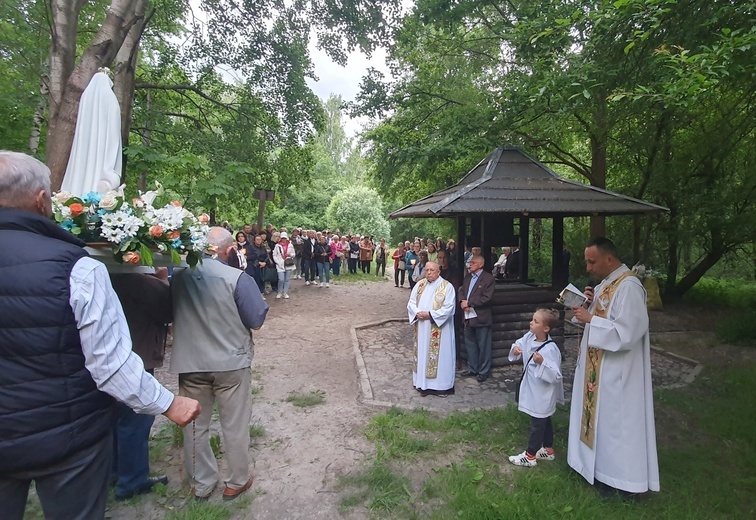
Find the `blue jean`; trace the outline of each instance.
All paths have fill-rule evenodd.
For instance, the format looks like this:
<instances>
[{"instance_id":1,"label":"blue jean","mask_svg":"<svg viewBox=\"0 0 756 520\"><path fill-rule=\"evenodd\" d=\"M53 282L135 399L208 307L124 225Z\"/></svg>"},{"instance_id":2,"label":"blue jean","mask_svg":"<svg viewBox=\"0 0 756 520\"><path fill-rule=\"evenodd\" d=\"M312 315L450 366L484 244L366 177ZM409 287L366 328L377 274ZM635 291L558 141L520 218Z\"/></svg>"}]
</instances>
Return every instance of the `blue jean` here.
<instances>
[{"instance_id":1,"label":"blue jean","mask_svg":"<svg viewBox=\"0 0 756 520\"><path fill-rule=\"evenodd\" d=\"M337 257L335 258L334 258L331 264L332 271L334 276L339 276L340 272L341 260L342 259Z\"/></svg>"},{"instance_id":2,"label":"blue jean","mask_svg":"<svg viewBox=\"0 0 756 520\"><path fill-rule=\"evenodd\" d=\"M286 270L282 272L278 270L278 294L288 294L289 288L290 286L291 270Z\"/></svg>"},{"instance_id":3,"label":"blue jean","mask_svg":"<svg viewBox=\"0 0 756 520\"><path fill-rule=\"evenodd\" d=\"M125 495L135 493L148 483L149 471L149 435L155 417L151 415L138 414L122 403L116 403L117 414L116 431L114 439L113 471L117 479L116 484L116 493Z\"/></svg>"},{"instance_id":4,"label":"blue jean","mask_svg":"<svg viewBox=\"0 0 756 520\"><path fill-rule=\"evenodd\" d=\"M330 264L323 262L317 262L317 267L318 277L321 284L324 280L324 274L326 283L330 283Z\"/></svg>"}]
</instances>

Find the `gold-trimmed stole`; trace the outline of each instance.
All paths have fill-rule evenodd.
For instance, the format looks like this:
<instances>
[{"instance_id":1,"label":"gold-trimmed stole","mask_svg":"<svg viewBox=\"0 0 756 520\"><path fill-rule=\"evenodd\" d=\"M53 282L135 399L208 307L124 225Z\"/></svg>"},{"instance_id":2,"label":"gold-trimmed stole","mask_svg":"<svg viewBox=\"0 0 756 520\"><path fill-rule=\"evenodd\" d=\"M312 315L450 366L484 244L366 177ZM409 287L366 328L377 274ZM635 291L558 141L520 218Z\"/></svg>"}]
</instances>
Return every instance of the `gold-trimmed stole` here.
<instances>
[{"instance_id":1,"label":"gold-trimmed stole","mask_svg":"<svg viewBox=\"0 0 756 520\"><path fill-rule=\"evenodd\" d=\"M428 355L426 365L426 377L433 379L437 377L441 335L441 328L432 320L430 320L431 326L428 351ZM442 307L445 301L448 286L448 282L442 279L442 282L437 289L433 299L433 310L437 311ZM419 347L418 342L418 324L416 321L414 329L414 337L415 351L413 360L416 368L418 364ZM418 283L417 302L419 304L424 290L427 285L427 279L423 279Z\"/></svg>"},{"instance_id":2,"label":"gold-trimmed stole","mask_svg":"<svg viewBox=\"0 0 756 520\"><path fill-rule=\"evenodd\" d=\"M588 448L594 449L595 437L596 407L597 407L601 367L605 350L599 348L587 347L584 380L583 403L583 410L581 420L581 432L580 439ZM594 307L593 316L604 318L608 316L611 303L617 288L624 279L633 275L633 271L626 271L615 280L603 288Z\"/></svg>"}]
</instances>

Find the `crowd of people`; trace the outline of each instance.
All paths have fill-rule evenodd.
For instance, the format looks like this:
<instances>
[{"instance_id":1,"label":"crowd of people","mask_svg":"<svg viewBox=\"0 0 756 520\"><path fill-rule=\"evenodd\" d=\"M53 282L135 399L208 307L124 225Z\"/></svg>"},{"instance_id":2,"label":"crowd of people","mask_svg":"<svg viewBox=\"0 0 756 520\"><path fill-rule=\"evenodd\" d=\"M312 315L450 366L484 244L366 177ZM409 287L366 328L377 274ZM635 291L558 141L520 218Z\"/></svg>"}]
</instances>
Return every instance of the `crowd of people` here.
<instances>
[{"instance_id":1,"label":"crowd of people","mask_svg":"<svg viewBox=\"0 0 756 520\"><path fill-rule=\"evenodd\" d=\"M413 383L420 395L453 395L457 355L455 327L462 326L468 366L462 375L484 383L490 375L495 274L484 270L485 260L476 247L462 255L466 273L460 281L456 243L439 239L403 242L391 253L383 239L325 231L245 227L234 235L225 227L211 227L207 239L212 250L195 269L176 268L168 284L166 270L115 272L87 255L84 242L51 220L50 169L29 155L0 151L0 406L0 500L5 518L22 519L32 481L47 518L104 519L109 483L114 483L116 500L149 492L167 477L149 475L149 434L153 415L161 414L185 429L183 462L197 501L207 501L221 481L223 500L233 500L251 487L249 444L251 365L254 349L253 332L263 326L269 308L263 297L268 282L278 298L289 298L290 281L304 279L304 286L328 287L332 276L360 271L383 278L389 254L394 261L395 287L411 286L407 308L410 322L416 325ZM615 245L607 238L596 238L585 249L586 270L600 283L585 290L586 305L572 308L575 321L585 326L573 385L567 456L568 464L590 483L599 482L610 492L640 493L659 490L651 381L648 323L643 285L620 260ZM530 332L512 345L510 360L524 362L518 391L519 409L532 417L528 449L509 458L513 464L529 467L555 458L551 418L562 395L561 354L548 332L558 325L558 314L541 308L531 317ZM174 395L154 378L151 371L163 363L167 322L173 323L173 347L169 370L178 376L179 395ZM227 474L222 479L210 442L210 425L216 403L223 435ZM504 258L505 268L516 260L516 248Z\"/></svg>"},{"instance_id":2,"label":"crowd of people","mask_svg":"<svg viewBox=\"0 0 756 520\"><path fill-rule=\"evenodd\" d=\"M229 265L244 271L254 279L262 295L275 293L275 299L290 299L289 289L292 280L304 280L304 285L323 288L330 287L331 279L345 275L361 273L384 277L390 252L384 238L377 239L374 235L360 235L356 233L324 230L320 231L296 228L290 231L285 227L276 228L271 223L261 230L255 225L245 224L235 235L234 254L229 259ZM222 227L232 233L228 222L223 222Z\"/></svg>"}]
</instances>

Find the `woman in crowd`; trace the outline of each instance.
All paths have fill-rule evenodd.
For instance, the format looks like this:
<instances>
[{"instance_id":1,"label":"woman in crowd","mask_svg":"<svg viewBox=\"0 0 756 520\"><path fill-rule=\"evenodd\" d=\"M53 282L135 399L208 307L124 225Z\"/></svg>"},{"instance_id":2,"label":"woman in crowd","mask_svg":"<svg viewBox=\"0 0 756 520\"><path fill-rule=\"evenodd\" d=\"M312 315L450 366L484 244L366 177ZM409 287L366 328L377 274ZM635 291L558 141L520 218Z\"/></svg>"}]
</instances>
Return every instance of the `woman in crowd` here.
<instances>
[{"instance_id":1,"label":"woman in crowd","mask_svg":"<svg viewBox=\"0 0 756 520\"><path fill-rule=\"evenodd\" d=\"M247 243L246 234L242 232L238 232L236 235L236 242L234 245L234 254L230 254L228 258L228 265L246 271L248 266L248 260L249 254L248 249L250 249L251 245Z\"/></svg>"},{"instance_id":2,"label":"woman in crowd","mask_svg":"<svg viewBox=\"0 0 756 520\"><path fill-rule=\"evenodd\" d=\"M426 248L428 259L429 261L436 262L437 260L437 250L434 242L433 241L429 241L428 243L427 241L427 250Z\"/></svg>"},{"instance_id":3,"label":"woman in crowd","mask_svg":"<svg viewBox=\"0 0 756 520\"><path fill-rule=\"evenodd\" d=\"M407 276L409 283L410 289L414 288L415 282L413 279L413 277L415 266L419 260L419 256L418 255L421 249L420 242L418 241L413 244L411 249L409 249L405 255L405 268L407 272Z\"/></svg>"},{"instance_id":4,"label":"woman in crowd","mask_svg":"<svg viewBox=\"0 0 756 520\"><path fill-rule=\"evenodd\" d=\"M248 274L251 268L251 275L257 283L261 293L264 294L265 290L265 285L263 277L263 270L267 267L269 255L264 244L262 235L255 235L251 253L248 258Z\"/></svg>"},{"instance_id":5,"label":"woman in crowd","mask_svg":"<svg viewBox=\"0 0 756 520\"><path fill-rule=\"evenodd\" d=\"M341 241L343 256L340 261L341 261L341 270L348 273L348 265L350 253L349 241L348 237L345 235L341 237Z\"/></svg>"},{"instance_id":6,"label":"woman in crowd","mask_svg":"<svg viewBox=\"0 0 756 520\"><path fill-rule=\"evenodd\" d=\"M394 260L394 273L395 287L400 287L400 278L401 280L401 287L404 287L406 269L405 266L405 259L406 251L404 242L399 242L397 248L392 255L392 259Z\"/></svg>"},{"instance_id":7,"label":"woman in crowd","mask_svg":"<svg viewBox=\"0 0 756 520\"><path fill-rule=\"evenodd\" d=\"M359 244L360 252L360 256L359 256L362 273L369 274L373 257L373 245L370 240L368 236L363 236Z\"/></svg>"},{"instance_id":8,"label":"woman in crowd","mask_svg":"<svg viewBox=\"0 0 756 520\"><path fill-rule=\"evenodd\" d=\"M422 250L417 253L418 259L417 263L415 265L412 278L415 284L423 278L425 277L425 266L428 261L428 254L426 250Z\"/></svg>"},{"instance_id":9,"label":"woman in crowd","mask_svg":"<svg viewBox=\"0 0 756 520\"><path fill-rule=\"evenodd\" d=\"M458 250L456 246L456 242L452 239L449 239L446 246L447 258L451 269L457 269L458 265L458 260L457 256L458 254Z\"/></svg>"},{"instance_id":10,"label":"woman in crowd","mask_svg":"<svg viewBox=\"0 0 756 520\"><path fill-rule=\"evenodd\" d=\"M351 239L349 243L350 250L349 261L349 274L356 274L357 270L357 264L359 260L360 252L360 247L358 243L358 238L355 234Z\"/></svg>"},{"instance_id":11,"label":"woman in crowd","mask_svg":"<svg viewBox=\"0 0 756 520\"><path fill-rule=\"evenodd\" d=\"M314 245L314 254L316 262L318 276L321 288L324 287L324 277L325 279L325 287L330 287L330 269L331 247L327 242L325 236L320 233L316 234L318 242Z\"/></svg>"},{"instance_id":12,"label":"woman in crowd","mask_svg":"<svg viewBox=\"0 0 756 520\"><path fill-rule=\"evenodd\" d=\"M502 247L502 253L494 264L493 268L493 272L494 276L498 279L503 279L505 278L507 258L511 251L511 248L507 247Z\"/></svg>"},{"instance_id":13,"label":"woman in crowd","mask_svg":"<svg viewBox=\"0 0 756 520\"><path fill-rule=\"evenodd\" d=\"M381 277L385 276L386 260L387 262L388 250L384 238L381 238L379 243L375 251L376 267L376 277Z\"/></svg>"},{"instance_id":14,"label":"woman in crowd","mask_svg":"<svg viewBox=\"0 0 756 520\"><path fill-rule=\"evenodd\" d=\"M340 271L341 263L344 256L344 252L342 243L340 240L339 236L334 234L332 238L331 245L331 268L334 276L340 276Z\"/></svg>"},{"instance_id":15,"label":"woman in crowd","mask_svg":"<svg viewBox=\"0 0 756 520\"><path fill-rule=\"evenodd\" d=\"M293 279L300 279L302 273L301 268L302 258L303 240L300 228L294 228L292 231L290 241L294 248L295 254L295 267L292 273Z\"/></svg>"},{"instance_id":16,"label":"woman in crowd","mask_svg":"<svg viewBox=\"0 0 756 520\"><path fill-rule=\"evenodd\" d=\"M278 277L277 292L276 299L282 298L289 299L289 290L291 273L295 270L295 250L289 239L287 232L274 232L273 236L279 235L273 250L273 257Z\"/></svg>"}]
</instances>

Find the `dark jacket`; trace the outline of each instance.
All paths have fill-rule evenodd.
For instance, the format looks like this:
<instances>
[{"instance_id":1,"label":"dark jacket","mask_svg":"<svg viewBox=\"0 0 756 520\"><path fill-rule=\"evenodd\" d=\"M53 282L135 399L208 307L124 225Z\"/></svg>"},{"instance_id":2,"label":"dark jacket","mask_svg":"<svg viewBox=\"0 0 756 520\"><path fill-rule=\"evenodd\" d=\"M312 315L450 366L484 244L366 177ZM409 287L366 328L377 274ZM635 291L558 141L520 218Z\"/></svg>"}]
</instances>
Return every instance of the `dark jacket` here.
<instances>
[{"instance_id":1,"label":"dark jacket","mask_svg":"<svg viewBox=\"0 0 756 520\"><path fill-rule=\"evenodd\" d=\"M495 279L492 274L484 270L481 270L477 281L468 299L467 294L472 276L471 274L467 274L458 293L458 301L468 300L468 303L478 316L469 320L466 325L474 328L479 327L491 327L493 322L492 315L492 309L495 286Z\"/></svg>"},{"instance_id":2,"label":"dark jacket","mask_svg":"<svg viewBox=\"0 0 756 520\"><path fill-rule=\"evenodd\" d=\"M516 279L520 278L520 256L521 254L519 248L511 253L507 258L507 262L505 268L506 279Z\"/></svg>"},{"instance_id":3,"label":"dark jacket","mask_svg":"<svg viewBox=\"0 0 756 520\"><path fill-rule=\"evenodd\" d=\"M304 241L302 249L302 258L305 259L310 260L314 258L314 250L317 243L317 239L304 238Z\"/></svg>"},{"instance_id":4,"label":"dark jacket","mask_svg":"<svg viewBox=\"0 0 756 520\"><path fill-rule=\"evenodd\" d=\"M132 350L140 356L147 370L161 367L163 363L167 330L167 324L172 321L172 302L170 286L167 282L148 274L111 274L110 278L114 289L119 298L128 324L132 342Z\"/></svg>"},{"instance_id":5,"label":"dark jacket","mask_svg":"<svg viewBox=\"0 0 756 520\"><path fill-rule=\"evenodd\" d=\"M112 397L99 391L85 365L78 328L70 302L70 275L75 262L87 255L80 240L51 221L28 211L0 208L0 474L34 469L54 464L99 441L112 430Z\"/></svg>"},{"instance_id":6,"label":"dark jacket","mask_svg":"<svg viewBox=\"0 0 756 520\"><path fill-rule=\"evenodd\" d=\"M321 243L319 242L315 244L313 254L317 262L322 263L330 263L331 250L331 246L327 243Z\"/></svg>"}]
</instances>

